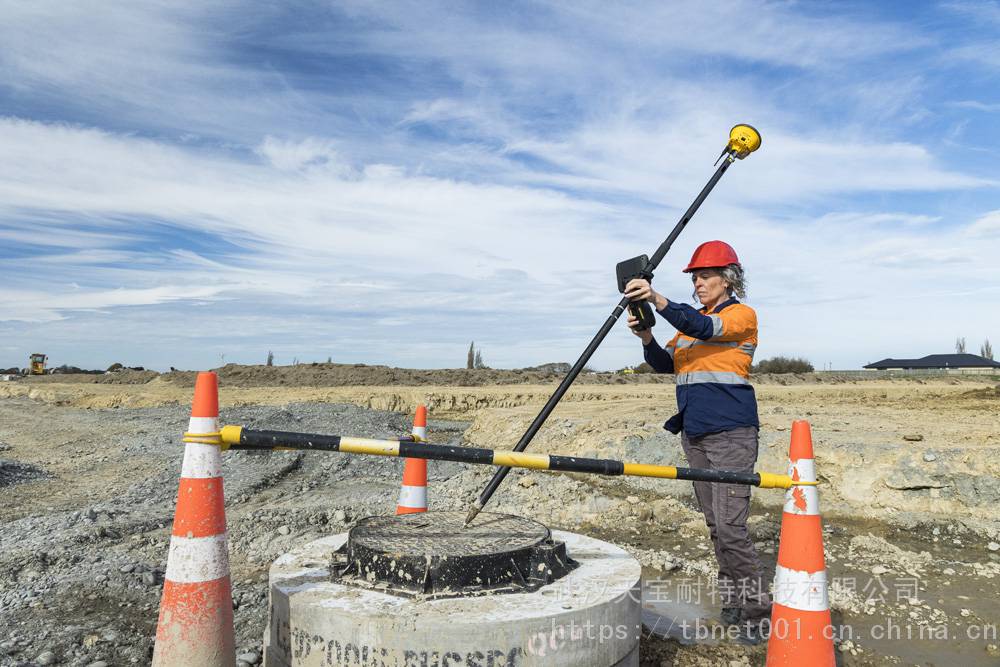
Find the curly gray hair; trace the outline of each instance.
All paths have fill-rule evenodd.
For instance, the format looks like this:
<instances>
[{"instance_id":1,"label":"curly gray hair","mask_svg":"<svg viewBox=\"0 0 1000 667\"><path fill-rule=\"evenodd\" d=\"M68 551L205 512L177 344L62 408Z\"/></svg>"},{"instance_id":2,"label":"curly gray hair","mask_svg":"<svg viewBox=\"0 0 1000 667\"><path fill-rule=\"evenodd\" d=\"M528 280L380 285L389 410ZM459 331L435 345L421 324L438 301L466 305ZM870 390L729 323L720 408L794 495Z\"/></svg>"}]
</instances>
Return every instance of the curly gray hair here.
<instances>
[{"instance_id":1,"label":"curly gray hair","mask_svg":"<svg viewBox=\"0 0 1000 667\"><path fill-rule=\"evenodd\" d=\"M724 267L711 270L724 279L728 284L727 291L730 296L735 295L741 299L745 299L748 282L743 269L739 264L731 264ZM697 293L693 292L692 297L695 302L698 302ZM692 282L697 277L692 272Z\"/></svg>"}]
</instances>

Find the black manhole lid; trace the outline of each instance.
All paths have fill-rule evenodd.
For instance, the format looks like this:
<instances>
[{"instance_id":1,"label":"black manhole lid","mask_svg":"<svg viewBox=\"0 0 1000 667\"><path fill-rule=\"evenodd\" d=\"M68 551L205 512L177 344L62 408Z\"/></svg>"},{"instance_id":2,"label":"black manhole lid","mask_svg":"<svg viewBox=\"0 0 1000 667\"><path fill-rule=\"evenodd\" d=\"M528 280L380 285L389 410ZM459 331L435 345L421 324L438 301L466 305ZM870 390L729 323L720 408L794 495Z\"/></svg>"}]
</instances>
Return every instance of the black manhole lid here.
<instances>
[{"instance_id":1,"label":"black manhole lid","mask_svg":"<svg viewBox=\"0 0 1000 667\"><path fill-rule=\"evenodd\" d=\"M496 593L532 591L561 577L578 565L568 557L564 543L553 540L548 527L527 518L482 512L470 528L463 528L464 514L456 512L429 512L396 516L369 517L360 521L349 532L348 542L334 556L333 578L343 583L407 596L456 597Z\"/></svg>"},{"instance_id":2,"label":"black manhole lid","mask_svg":"<svg viewBox=\"0 0 1000 667\"><path fill-rule=\"evenodd\" d=\"M550 531L543 525L529 519L510 515L488 514L484 515L467 528L463 528L464 517L459 513L435 512L393 516L371 517L361 522L350 531L350 539L356 544L387 552L439 556L467 556L534 547L550 537Z\"/></svg>"}]
</instances>

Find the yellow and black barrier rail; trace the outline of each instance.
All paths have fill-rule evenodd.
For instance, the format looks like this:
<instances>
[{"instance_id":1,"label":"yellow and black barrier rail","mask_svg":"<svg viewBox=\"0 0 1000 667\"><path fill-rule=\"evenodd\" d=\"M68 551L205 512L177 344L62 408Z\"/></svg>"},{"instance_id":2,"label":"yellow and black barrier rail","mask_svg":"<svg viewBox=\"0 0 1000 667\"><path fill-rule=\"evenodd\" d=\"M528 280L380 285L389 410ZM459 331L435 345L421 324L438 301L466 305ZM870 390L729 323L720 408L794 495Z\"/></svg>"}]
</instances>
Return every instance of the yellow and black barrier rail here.
<instances>
[{"instance_id":1,"label":"yellow and black barrier rail","mask_svg":"<svg viewBox=\"0 0 1000 667\"><path fill-rule=\"evenodd\" d=\"M600 459L493 450L482 448L448 446L416 441L410 438L385 440L263 430L252 430L237 426L224 426L220 432L222 449L245 450L309 450L448 461L473 464L503 466L540 470L596 474L610 476L631 476L738 484L767 488L787 489L797 485L815 485L815 482L798 482L785 475L764 472L749 473L624 462L610 459Z\"/></svg>"}]
</instances>

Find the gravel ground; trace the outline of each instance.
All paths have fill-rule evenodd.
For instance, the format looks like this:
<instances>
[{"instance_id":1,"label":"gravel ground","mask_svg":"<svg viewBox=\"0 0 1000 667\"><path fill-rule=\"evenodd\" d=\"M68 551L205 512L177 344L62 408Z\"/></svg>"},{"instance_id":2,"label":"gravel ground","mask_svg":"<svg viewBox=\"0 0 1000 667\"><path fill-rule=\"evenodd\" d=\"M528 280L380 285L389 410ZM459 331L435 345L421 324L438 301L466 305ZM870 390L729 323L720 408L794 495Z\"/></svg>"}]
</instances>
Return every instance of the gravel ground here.
<instances>
[{"instance_id":1,"label":"gravel ground","mask_svg":"<svg viewBox=\"0 0 1000 667\"><path fill-rule=\"evenodd\" d=\"M0 665L100 665L147 664L151 653L183 448L179 436L188 422L186 407L92 410L42 404L26 399L0 400L0 545ZM403 462L396 459L314 452L224 453L225 482L239 667L258 664L265 625L268 563L298 543L345 530L360 517L394 513ZM947 523L906 530L885 525L836 521L827 526L827 554L835 621L858 626L891 619L917 627L983 625L1000 619L1000 544ZM529 516L550 526L584 533L625 546L642 562L646 579L680 585L687 581L713 581L714 560L704 527L689 498L616 478L530 473L514 470L489 509ZM252 406L223 409L222 421L251 427L391 438L410 431L410 416L338 404L295 403L284 406ZM931 664L995 665L996 641L950 645L918 641L882 644L865 640L839 642L842 665ZM642 644L643 666L760 664L764 647L686 642L649 635ZM433 509L462 510L489 479L493 468L436 462L430 465L430 498ZM755 508L751 525L758 549L773 569L780 515ZM916 581L915 594L902 600L874 601L869 592L845 584L849 577L873 577L890 587L911 578ZM429 430L437 444L460 444L470 434L465 423L430 419ZM709 618L718 612L707 600L681 609L649 607L654 612ZM575 438L571 420L554 419L549 426L554 437ZM635 442L636 453L650 445L669 453L677 445L657 433L655 443Z\"/></svg>"},{"instance_id":2,"label":"gravel ground","mask_svg":"<svg viewBox=\"0 0 1000 667\"><path fill-rule=\"evenodd\" d=\"M90 482L107 485L73 510L35 507L0 527L0 665L44 665L147 664L151 653L182 455L178 434L186 426L187 412L184 408L159 408L124 411L68 411L64 418L73 422L78 432L91 432L70 444L80 456L102 448L114 471ZM238 647L249 665L258 660L265 620L266 566L294 541L329 532L342 532L355 517L393 512L402 461L326 453L272 453L228 452L224 454L225 486ZM275 429L389 437L408 432L411 424L405 415L370 411L346 405L300 404L289 407L248 407L223 411L222 421ZM30 489L30 478L46 474L35 466L4 461L0 463L0 489L6 499ZM136 432L101 441L102 424L110 418L132 424ZM465 425L431 421L439 442L458 441ZM458 464L435 466L434 478L445 479L459 470ZM134 461L155 472L137 481L129 472Z\"/></svg>"}]
</instances>

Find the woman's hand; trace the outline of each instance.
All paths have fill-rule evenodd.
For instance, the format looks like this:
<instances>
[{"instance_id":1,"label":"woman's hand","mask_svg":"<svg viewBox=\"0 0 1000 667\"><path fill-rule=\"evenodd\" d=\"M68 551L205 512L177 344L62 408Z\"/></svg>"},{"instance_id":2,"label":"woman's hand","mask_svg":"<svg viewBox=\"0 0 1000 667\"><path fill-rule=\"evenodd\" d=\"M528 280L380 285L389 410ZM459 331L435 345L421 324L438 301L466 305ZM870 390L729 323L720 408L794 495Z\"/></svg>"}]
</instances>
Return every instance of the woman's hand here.
<instances>
[{"instance_id":1,"label":"woman's hand","mask_svg":"<svg viewBox=\"0 0 1000 667\"><path fill-rule=\"evenodd\" d=\"M646 280L641 278L637 278L629 281L626 285L625 296L632 301L647 301L651 303L656 310L660 310L668 305L667 299L652 289L651 284Z\"/></svg>"},{"instance_id":2,"label":"woman's hand","mask_svg":"<svg viewBox=\"0 0 1000 667\"><path fill-rule=\"evenodd\" d=\"M636 331L635 327L639 325L639 320L628 313L627 324L634 335L638 336L642 341L643 345L648 345L653 339L653 335L650 329L648 329L641 331Z\"/></svg>"}]
</instances>

